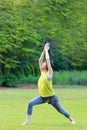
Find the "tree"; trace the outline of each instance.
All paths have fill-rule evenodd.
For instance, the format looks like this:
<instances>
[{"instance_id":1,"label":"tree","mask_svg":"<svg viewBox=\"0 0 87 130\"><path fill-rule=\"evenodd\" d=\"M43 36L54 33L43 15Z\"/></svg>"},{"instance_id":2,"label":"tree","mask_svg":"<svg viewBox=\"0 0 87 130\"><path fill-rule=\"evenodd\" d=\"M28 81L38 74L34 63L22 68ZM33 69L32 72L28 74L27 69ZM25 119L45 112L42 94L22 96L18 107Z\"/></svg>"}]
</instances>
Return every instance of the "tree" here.
<instances>
[{"instance_id":1,"label":"tree","mask_svg":"<svg viewBox=\"0 0 87 130\"><path fill-rule=\"evenodd\" d=\"M39 44L40 35L34 30L32 26L32 22L27 19L33 17L28 16L28 10L27 13L23 8L22 6L18 6L15 8L14 4L10 1L3 1L5 2L1 2L1 8L0 6L1 14L1 21L0 25L1 29L0 40L0 63L2 64L3 68L3 73L7 73L12 68L16 68L18 66L25 60L25 63L30 64L34 64L36 63L36 59L39 53L40 52L35 50L38 48ZM26 19L24 19L26 14L27 14L27 15ZM33 59L32 56L34 55L35 55ZM5 11L4 9L5 7Z\"/></svg>"}]
</instances>

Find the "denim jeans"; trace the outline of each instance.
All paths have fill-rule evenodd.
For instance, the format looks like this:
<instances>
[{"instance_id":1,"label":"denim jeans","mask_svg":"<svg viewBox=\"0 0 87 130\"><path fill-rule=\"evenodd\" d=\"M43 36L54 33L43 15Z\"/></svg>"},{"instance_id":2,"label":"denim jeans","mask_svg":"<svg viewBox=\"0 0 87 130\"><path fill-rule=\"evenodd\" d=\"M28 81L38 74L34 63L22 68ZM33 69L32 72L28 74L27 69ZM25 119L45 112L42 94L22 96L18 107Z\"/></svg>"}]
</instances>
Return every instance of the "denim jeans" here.
<instances>
[{"instance_id":1,"label":"denim jeans","mask_svg":"<svg viewBox=\"0 0 87 130\"><path fill-rule=\"evenodd\" d=\"M54 95L50 97L46 97L44 98L40 96L38 96L32 99L28 104L27 114L30 115L32 115L33 106L45 103L47 102L47 103L52 105L58 112L62 114L66 117L69 118L70 116L70 114L61 107L63 106L61 106L59 101L56 95Z\"/></svg>"}]
</instances>

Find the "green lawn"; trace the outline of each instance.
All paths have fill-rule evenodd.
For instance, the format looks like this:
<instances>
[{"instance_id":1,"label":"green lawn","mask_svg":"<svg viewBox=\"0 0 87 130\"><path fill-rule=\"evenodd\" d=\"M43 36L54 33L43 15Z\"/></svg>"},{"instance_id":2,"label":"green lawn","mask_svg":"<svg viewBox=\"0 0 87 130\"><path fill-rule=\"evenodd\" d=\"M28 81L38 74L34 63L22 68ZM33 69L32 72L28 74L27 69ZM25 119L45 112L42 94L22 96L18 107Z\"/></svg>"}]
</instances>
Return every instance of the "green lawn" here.
<instances>
[{"instance_id":1,"label":"green lawn","mask_svg":"<svg viewBox=\"0 0 87 130\"><path fill-rule=\"evenodd\" d=\"M65 89L55 89L56 94L58 95L62 106L69 112L76 121L76 125L72 125L65 117L60 114L50 105L46 104L38 106L35 106L33 110L33 114L31 118L31 124L27 126L21 126L21 123L23 123L25 119L27 104L30 99L38 95L38 93L36 89L21 89L23 90L18 89L14 89L0 90L0 130L87 130L87 89L85 88L76 88L78 89L72 88L67 88Z\"/></svg>"}]
</instances>

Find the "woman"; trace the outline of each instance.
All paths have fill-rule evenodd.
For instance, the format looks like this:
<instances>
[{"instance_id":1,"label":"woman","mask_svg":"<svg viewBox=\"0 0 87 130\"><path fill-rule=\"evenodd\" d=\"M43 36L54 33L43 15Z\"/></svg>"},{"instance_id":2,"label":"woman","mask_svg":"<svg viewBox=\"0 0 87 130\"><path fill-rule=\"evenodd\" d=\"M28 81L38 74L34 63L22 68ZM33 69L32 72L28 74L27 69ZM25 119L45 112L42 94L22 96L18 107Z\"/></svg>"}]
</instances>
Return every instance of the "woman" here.
<instances>
[{"instance_id":1,"label":"woman","mask_svg":"<svg viewBox=\"0 0 87 130\"><path fill-rule=\"evenodd\" d=\"M41 96L36 97L29 102L28 105L27 114L25 122L24 121L23 125L28 125L30 122L30 118L32 114L32 110L34 105L38 105L44 103L46 103L47 101L47 103L52 105L58 112L62 114L69 119L72 124L75 124L75 121L71 118L70 114L63 109L60 104L56 95L55 94L54 89L52 87L52 75L53 77L52 62L51 64L49 54L48 52L50 48L49 45L49 43L46 43L44 47L44 49L40 57L39 61L40 71L41 71L41 75L38 81L38 85L39 95ZM44 58L44 54L46 59L43 63Z\"/></svg>"}]
</instances>

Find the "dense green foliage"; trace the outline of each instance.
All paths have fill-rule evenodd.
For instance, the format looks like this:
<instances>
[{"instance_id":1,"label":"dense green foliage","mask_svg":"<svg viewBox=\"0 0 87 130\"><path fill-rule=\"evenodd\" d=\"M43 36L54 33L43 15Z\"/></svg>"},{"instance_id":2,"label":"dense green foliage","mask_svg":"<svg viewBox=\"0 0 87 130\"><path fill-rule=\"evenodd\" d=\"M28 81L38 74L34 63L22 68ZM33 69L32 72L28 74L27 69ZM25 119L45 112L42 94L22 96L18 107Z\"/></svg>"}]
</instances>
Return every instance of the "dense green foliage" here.
<instances>
[{"instance_id":1,"label":"dense green foliage","mask_svg":"<svg viewBox=\"0 0 87 130\"><path fill-rule=\"evenodd\" d=\"M60 72L55 71L53 75L53 85L82 85L87 86L87 71L58 71ZM36 75L38 76L27 74L29 75L25 76L25 73L19 73L19 75L17 75L12 73L8 73L7 75L6 73L4 77L1 73L0 78L1 76L0 81L0 85L2 85L4 83L5 86L12 87L19 87L20 85L21 84L25 84L23 85L28 84L37 84L39 77L39 75Z\"/></svg>"},{"instance_id":2,"label":"dense green foliage","mask_svg":"<svg viewBox=\"0 0 87 130\"><path fill-rule=\"evenodd\" d=\"M87 69L87 39L86 35L87 31L87 16L86 18L87 12L87 0L78 0L80 1L72 0L73 1L67 0L0 0L0 63L1 79L0 84L7 81L3 80L3 76L9 74L7 73L12 73L18 77L20 75L24 74L24 76L28 76L29 74L35 76L39 74L38 64L38 60L41 52L44 45L45 41L49 41L50 43L51 48L50 52L51 58L54 62L56 71L61 70L71 70L75 69L82 70Z\"/></svg>"},{"instance_id":3,"label":"dense green foliage","mask_svg":"<svg viewBox=\"0 0 87 130\"><path fill-rule=\"evenodd\" d=\"M60 83L60 85L73 84L83 85L87 85L87 71L60 71L58 72L54 72L53 79L53 84L55 84L59 85Z\"/></svg>"}]
</instances>

